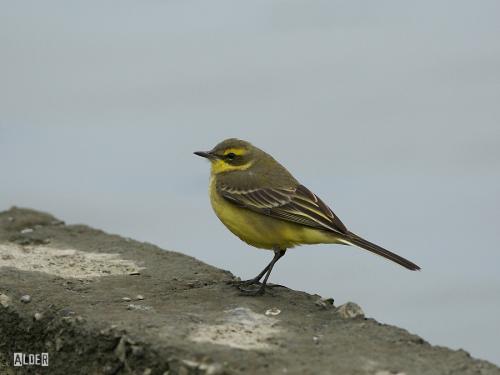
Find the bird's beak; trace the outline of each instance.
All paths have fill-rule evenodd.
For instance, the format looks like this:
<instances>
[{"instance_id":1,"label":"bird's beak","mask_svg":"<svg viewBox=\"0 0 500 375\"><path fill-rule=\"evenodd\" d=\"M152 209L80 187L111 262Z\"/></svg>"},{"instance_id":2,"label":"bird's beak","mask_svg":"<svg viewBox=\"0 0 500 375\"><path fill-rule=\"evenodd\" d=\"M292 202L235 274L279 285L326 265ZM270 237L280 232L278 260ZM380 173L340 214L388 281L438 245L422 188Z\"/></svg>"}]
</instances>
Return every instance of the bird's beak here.
<instances>
[{"instance_id":1,"label":"bird's beak","mask_svg":"<svg viewBox=\"0 0 500 375\"><path fill-rule=\"evenodd\" d=\"M196 151L198 152L194 152L194 154L205 158L210 159L210 160L215 158L215 156L212 152L208 151L209 152L201 151Z\"/></svg>"}]
</instances>

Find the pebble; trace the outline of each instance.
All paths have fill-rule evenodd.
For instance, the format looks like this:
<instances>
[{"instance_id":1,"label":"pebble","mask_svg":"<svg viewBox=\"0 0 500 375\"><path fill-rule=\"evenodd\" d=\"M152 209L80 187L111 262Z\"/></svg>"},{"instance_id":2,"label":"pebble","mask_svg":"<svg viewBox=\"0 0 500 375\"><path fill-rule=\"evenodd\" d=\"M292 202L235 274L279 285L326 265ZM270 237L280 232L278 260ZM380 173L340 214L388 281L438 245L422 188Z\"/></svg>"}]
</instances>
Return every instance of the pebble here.
<instances>
[{"instance_id":1,"label":"pebble","mask_svg":"<svg viewBox=\"0 0 500 375\"><path fill-rule=\"evenodd\" d=\"M23 295L20 299L20 301L24 303L28 303L31 302L31 296L29 295Z\"/></svg>"},{"instance_id":2,"label":"pebble","mask_svg":"<svg viewBox=\"0 0 500 375\"><path fill-rule=\"evenodd\" d=\"M224 373L222 364L216 363L210 363L200 362L189 360L182 360L182 364L186 365L179 368L184 370L180 371L179 370L179 374L188 374L194 372L190 370L192 370L196 373L202 373L208 375L220 375Z\"/></svg>"},{"instance_id":3,"label":"pebble","mask_svg":"<svg viewBox=\"0 0 500 375\"><path fill-rule=\"evenodd\" d=\"M10 305L10 297L7 296L7 295L0 293L0 305L6 308Z\"/></svg>"},{"instance_id":4,"label":"pebble","mask_svg":"<svg viewBox=\"0 0 500 375\"><path fill-rule=\"evenodd\" d=\"M31 228L26 228L24 229L23 229L19 232L22 234L32 233L35 230Z\"/></svg>"},{"instance_id":5,"label":"pebble","mask_svg":"<svg viewBox=\"0 0 500 375\"><path fill-rule=\"evenodd\" d=\"M144 300L144 296L139 294L140 295L138 295L134 298L137 300Z\"/></svg>"},{"instance_id":6,"label":"pebble","mask_svg":"<svg viewBox=\"0 0 500 375\"><path fill-rule=\"evenodd\" d=\"M126 301L127 302L131 301L131 298L127 297L123 297L122 300L122 301Z\"/></svg>"},{"instance_id":7,"label":"pebble","mask_svg":"<svg viewBox=\"0 0 500 375\"><path fill-rule=\"evenodd\" d=\"M330 308L328 307L333 307L334 302L333 298L321 298L315 301L315 305L316 305L325 309Z\"/></svg>"},{"instance_id":8,"label":"pebble","mask_svg":"<svg viewBox=\"0 0 500 375\"><path fill-rule=\"evenodd\" d=\"M265 315L270 316L276 316L280 314L281 312L281 310L275 307L268 309L265 313Z\"/></svg>"},{"instance_id":9,"label":"pebble","mask_svg":"<svg viewBox=\"0 0 500 375\"><path fill-rule=\"evenodd\" d=\"M149 306L140 305L134 304L131 304L127 305L127 310L135 310L146 311L151 310L151 307Z\"/></svg>"},{"instance_id":10,"label":"pebble","mask_svg":"<svg viewBox=\"0 0 500 375\"><path fill-rule=\"evenodd\" d=\"M340 306L337 310L337 312L342 318L347 319L359 317L364 317L364 313L361 307L355 303L351 302L347 302L347 303Z\"/></svg>"},{"instance_id":11,"label":"pebble","mask_svg":"<svg viewBox=\"0 0 500 375\"><path fill-rule=\"evenodd\" d=\"M43 318L43 314L42 313L36 312L34 315L34 319L35 321L39 321Z\"/></svg>"}]
</instances>

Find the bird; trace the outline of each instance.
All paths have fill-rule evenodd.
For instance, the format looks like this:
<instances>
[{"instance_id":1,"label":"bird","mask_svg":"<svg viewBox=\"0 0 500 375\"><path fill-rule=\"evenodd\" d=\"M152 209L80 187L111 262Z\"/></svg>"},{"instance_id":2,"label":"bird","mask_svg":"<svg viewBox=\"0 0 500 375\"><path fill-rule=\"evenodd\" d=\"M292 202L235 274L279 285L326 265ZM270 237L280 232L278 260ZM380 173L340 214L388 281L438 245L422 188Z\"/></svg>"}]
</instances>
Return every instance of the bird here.
<instances>
[{"instance_id":1,"label":"bird","mask_svg":"<svg viewBox=\"0 0 500 375\"><path fill-rule=\"evenodd\" d=\"M211 164L211 170L209 184L209 196L213 210L222 223L235 235L248 244L254 247L274 251L274 256L270 263L254 278L241 282L239 286L242 293L248 295L260 295L264 294L269 277L275 265L285 254L287 250L299 245L332 244L353 245L369 251L394 262L410 270L421 270L418 265L357 235L349 230L332 210L315 194L302 184L282 165L269 154L247 141L234 138L229 138L219 143L209 151L197 151L193 153L209 160Z\"/></svg>"}]
</instances>

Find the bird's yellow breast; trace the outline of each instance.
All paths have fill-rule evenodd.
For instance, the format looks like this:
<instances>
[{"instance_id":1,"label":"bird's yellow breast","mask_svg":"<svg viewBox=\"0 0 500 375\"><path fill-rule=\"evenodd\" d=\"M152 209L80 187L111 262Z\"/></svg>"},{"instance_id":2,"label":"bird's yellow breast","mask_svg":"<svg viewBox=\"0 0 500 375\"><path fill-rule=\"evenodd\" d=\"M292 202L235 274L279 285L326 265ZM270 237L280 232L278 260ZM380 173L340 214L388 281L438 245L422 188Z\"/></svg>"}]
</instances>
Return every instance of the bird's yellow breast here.
<instances>
[{"instance_id":1,"label":"bird's yellow breast","mask_svg":"<svg viewBox=\"0 0 500 375\"><path fill-rule=\"evenodd\" d=\"M228 229L242 240L251 245L258 248L269 249L286 249L303 244L334 243L339 243L334 234L328 232L281 220L240 207L228 201L218 194L215 181L216 177L212 176L210 180L209 188L210 200L213 208L217 216Z\"/></svg>"}]
</instances>

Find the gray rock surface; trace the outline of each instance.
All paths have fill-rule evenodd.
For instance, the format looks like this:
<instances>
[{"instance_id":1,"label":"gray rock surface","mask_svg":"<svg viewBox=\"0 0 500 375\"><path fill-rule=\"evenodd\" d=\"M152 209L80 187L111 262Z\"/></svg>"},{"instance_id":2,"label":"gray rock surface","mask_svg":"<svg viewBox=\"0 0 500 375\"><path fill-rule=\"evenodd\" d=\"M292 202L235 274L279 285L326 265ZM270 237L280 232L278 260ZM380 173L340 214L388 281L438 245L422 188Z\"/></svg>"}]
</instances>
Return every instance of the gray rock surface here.
<instances>
[{"instance_id":1,"label":"gray rock surface","mask_svg":"<svg viewBox=\"0 0 500 375\"><path fill-rule=\"evenodd\" d=\"M236 280L230 273L210 266L190 257L80 225L67 226L50 215L26 209L13 208L0 215L0 373L103 374L369 374L377 375L400 374L500 374L500 369L488 362L471 358L467 352L432 346L419 337L399 328L381 324L365 317L357 304L335 307L332 300L276 286L260 297L243 297L234 285ZM49 367L12 367L13 352L49 353ZM24 295L32 296L29 304L19 300Z\"/></svg>"}]
</instances>

